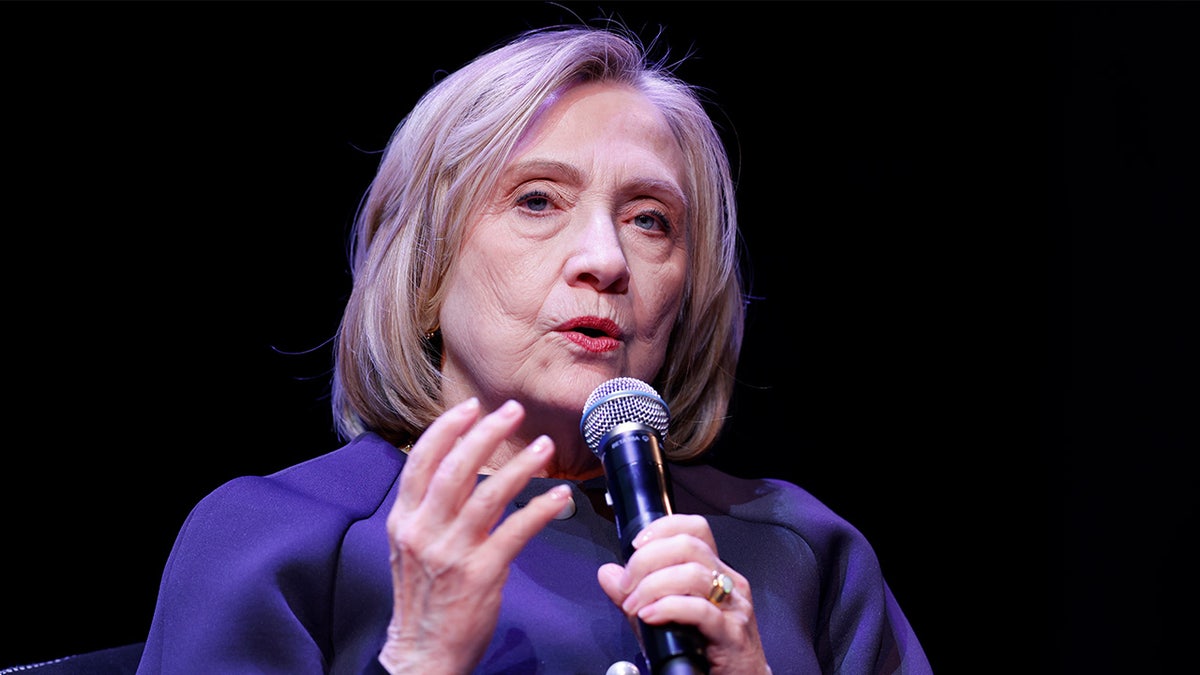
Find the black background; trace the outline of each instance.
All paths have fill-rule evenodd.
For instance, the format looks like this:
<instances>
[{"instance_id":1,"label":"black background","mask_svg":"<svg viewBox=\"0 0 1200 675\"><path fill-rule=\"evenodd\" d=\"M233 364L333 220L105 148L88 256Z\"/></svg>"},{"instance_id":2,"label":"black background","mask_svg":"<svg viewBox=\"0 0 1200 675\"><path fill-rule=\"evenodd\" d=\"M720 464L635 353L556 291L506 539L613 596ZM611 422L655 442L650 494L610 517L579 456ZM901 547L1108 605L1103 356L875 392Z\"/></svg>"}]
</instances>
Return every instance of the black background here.
<instances>
[{"instance_id":1,"label":"black background","mask_svg":"<svg viewBox=\"0 0 1200 675\"><path fill-rule=\"evenodd\" d=\"M232 476L270 472L335 448L328 408L329 344L348 288L346 230L390 131L437 75L520 30L562 20L616 15L649 37L662 25L684 78L706 87L734 155L754 296L732 418L714 461L737 475L785 477L804 486L861 529L877 548L885 574L938 672L1159 672L1190 662L1197 624L1194 381L1195 249L1200 5L1192 3L565 2L0 3L4 74L6 446L3 485L0 667L143 640L172 538L195 501Z\"/></svg>"}]
</instances>

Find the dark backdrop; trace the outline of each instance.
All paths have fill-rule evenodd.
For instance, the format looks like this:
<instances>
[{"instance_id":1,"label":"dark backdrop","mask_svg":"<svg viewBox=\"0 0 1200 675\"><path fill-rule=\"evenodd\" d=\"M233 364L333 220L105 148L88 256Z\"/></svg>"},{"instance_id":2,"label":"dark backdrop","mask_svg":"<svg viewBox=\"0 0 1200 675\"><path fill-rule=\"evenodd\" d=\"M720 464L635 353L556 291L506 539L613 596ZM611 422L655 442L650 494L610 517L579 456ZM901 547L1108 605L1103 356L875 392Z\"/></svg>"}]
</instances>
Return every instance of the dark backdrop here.
<instances>
[{"instance_id":1,"label":"dark backdrop","mask_svg":"<svg viewBox=\"0 0 1200 675\"><path fill-rule=\"evenodd\" d=\"M517 30L563 19L616 14L650 37L661 24L686 78L707 87L737 164L741 212L755 295L731 421L714 461L736 474L789 477L863 529L878 551L885 574L939 672L1149 672L1184 662L1196 628L1194 473L1194 381L1185 369L1196 344L1186 325L1195 312L1192 233L1197 224L1197 5L1192 3L472 3L5 3L3 18L7 401L3 487L0 667L144 639L159 576L177 530L195 501L232 476L270 472L337 447L328 412L329 340L349 287L344 245L348 224L392 128L435 77Z\"/></svg>"}]
</instances>

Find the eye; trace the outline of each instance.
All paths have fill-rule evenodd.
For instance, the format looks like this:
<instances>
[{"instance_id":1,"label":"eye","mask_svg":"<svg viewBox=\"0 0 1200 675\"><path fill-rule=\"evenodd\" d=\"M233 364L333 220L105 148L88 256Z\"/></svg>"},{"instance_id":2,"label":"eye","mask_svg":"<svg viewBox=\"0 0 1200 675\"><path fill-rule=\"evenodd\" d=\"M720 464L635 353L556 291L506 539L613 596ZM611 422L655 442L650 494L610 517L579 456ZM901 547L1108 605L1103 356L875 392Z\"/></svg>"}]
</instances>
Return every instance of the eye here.
<instances>
[{"instance_id":1,"label":"eye","mask_svg":"<svg viewBox=\"0 0 1200 675\"><path fill-rule=\"evenodd\" d=\"M525 194L517 199L517 205L531 211L539 213L547 211L553 206L550 198L546 193L539 191L534 191Z\"/></svg>"},{"instance_id":2,"label":"eye","mask_svg":"<svg viewBox=\"0 0 1200 675\"><path fill-rule=\"evenodd\" d=\"M633 222L637 227L648 230L657 229L665 233L671 232L672 228L670 221L661 211L655 210L649 210L638 214L633 218Z\"/></svg>"}]
</instances>

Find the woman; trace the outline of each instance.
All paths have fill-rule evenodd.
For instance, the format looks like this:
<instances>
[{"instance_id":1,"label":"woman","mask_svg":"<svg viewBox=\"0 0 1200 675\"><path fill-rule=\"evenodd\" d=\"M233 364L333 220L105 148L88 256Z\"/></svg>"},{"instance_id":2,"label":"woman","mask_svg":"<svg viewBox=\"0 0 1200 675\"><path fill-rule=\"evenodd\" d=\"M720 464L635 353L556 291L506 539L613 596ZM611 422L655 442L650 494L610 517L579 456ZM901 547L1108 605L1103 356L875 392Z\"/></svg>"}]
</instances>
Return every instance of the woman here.
<instances>
[{"instance_id":1,"label":"woman","mask_svg":"<svg viewBox=\"0 0 1200 675\"><path fill-rule=\"evenodd\" d=\"M172 550L139 672L420 673L601 673L613 666L665 673L640 626L669 626L700 635L691 673L929 672L923 650L881 575L875 554L859 532L794 484L729 476L699 461L721 432L736 370L744 313L731 174L723 145L698 96L621 30L578 26L532 31L482 56L434 85L396 130L357 218L353 256L354 285L337 338L333 412L346 446L268 477L243 477L218 488L193 509ZM642 528L626 561L606 499L604 467L580 434L581 413L591 391L617 376L649 382L671 408L671 425L664 438L675 510Z\"/></svg>"}]
</instances>

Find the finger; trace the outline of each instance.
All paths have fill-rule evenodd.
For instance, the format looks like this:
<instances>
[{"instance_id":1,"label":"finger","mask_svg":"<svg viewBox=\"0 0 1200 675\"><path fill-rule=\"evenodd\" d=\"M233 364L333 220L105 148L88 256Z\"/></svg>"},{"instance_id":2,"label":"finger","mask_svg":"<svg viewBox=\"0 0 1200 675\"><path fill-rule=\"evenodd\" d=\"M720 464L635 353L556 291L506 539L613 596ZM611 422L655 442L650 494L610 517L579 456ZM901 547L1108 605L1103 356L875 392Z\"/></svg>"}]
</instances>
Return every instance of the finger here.
<instances>
[{"instance_id":1,"label":"finger","mask_svg":"<svg viewBox=\"0 0 1200 675\"><path fill-rule=\"evenodd\" d=\"M672 514L654 520L643 529L634 540L633 547L637 549L655 539L671 537L679 534L689 535L703 541L712 551L717 552L717 547L708 520L702 516L690 514Z\"/></svg>"},{"instance_id":2,"label":"finger","mask_svg":"<svg viewBox=\"0 0 1200 675\"><path fill-rule=\"evenodd\" d=\"M540 531L561 512L571 495L571 488L565 484L560 484L531 500L527 505L513 513L502 522L488 539L485 545L497 556L507 561L511 562L532 537Z\"/></svg>"},{"instance_id":3,"label":"finger","mask_svg":"<svg viewBox=\"0 0 1200 675\"><path fill-rule=\"evenodd\" d=\"M621 607L628 613L636 613L643 607L669 596L694 596L707 600L707 596L712 587L713 568L697 562L687 562L657 569L645 575L627 595Z\"/></svg>"},{"instance_id":4,"label":"finger","mask_svg":"<svg viewBox=\"0 0 1200 675\"><path fill-rule=\"evenodd\" d=\"M598 582L602 589L614 604L620 607L627 593L621 589L620 585L624 575L623 567L615 563L605 563L598 568L597 573ZM635 614L626 614L631 629L638 630Z\"/></svg>"},{"instance_id":5,"label":"finger","mask_svg":"<svg viewBox=\"0 0 1200 675\"><path fill-rule=\"evenodd\" d=\"M514 432L524 417L524 409L517 401L509 400L494 411L480 418L467 433L460 437L452 449L442 459L430 479L428 492L439 496L438 500L429 506L444 513L457 514L476 487L479 469L496 450L499 443Z\"/></svg>"},{"instance_id":6,"label":"finger","mask_svg":"<svg viewBox=\"0 0 1200 675\"><path fill-rule=\"evenodd\" d=\"M473 397L454 406L439 416L435 420L414 444L409 454L401 475L401 482L395 508L410 510L416 509L425 496L431 478L443 459L453 448L457 439L469 430L478 418L480 411L479 400Z\"/></svg>"},{"instance_id":7,"label":"finger","mask_svg":"<svg viewBox=\"0 0 1200 675\"><path fill-rule=\"evenodd\" d=\"M743 631L753 620L754 612L750 589L746 579L731 568L722 571L733 581L733 591L718 604L707 598L712 582L712 572L702 573L698 581L693 575L691 587L687 593L668 594L638 608L634 614L648 624L661 624L675 622L696 625L706 637L713 641L725 640L729 635Z\"/></svg>"},{"instance_id":8,"label":"finger","mask_svg":"<svg viewBox=\"0 0 1200 675\"><path fill-rule=\"evenodd\" d=\"M688 595L669 595L636 611L636 616L647 624L658 625L669 623L677 623L696 626L704 636L711 640L723 640L725 635L726 606L718 607L706 599Z\"/></svg>"},{"instance_id":9,"label":"finger","mask_svg":"<svg viewBox=\"0 0 1200 675\"><path fill-rule=\"evenodd\" d=\"M621 586L622 581L625 573L623 567L615 563L605 563L598 568L597 573L597 579L602 589L613 603L619 606L623 603L627 593Z\"/></svg>"},{"instance_id":10,"label":"finger","mask_svg":"<svg viewBox=\"0 0 1200 675\"><path fill-rule=\"evenodd\" d=\"M700 565L702 570L712 570L722 564L715 551L707 542L691 534L683 533L664 537L660 534L636 548L624 567L627 575L623 586L628 592L645 581L647 576L664 569L673 569L677 566L693 563Z\"/></svg>"},{"instance_id":11,"label":"finger","mask_svg":"<svg viewBox=\"0 0 1200 675\"><path fill-rule=\"evenodd\" d=\"M508 505L529 482L530 478L542 470L553 456L554 444L548 436L542 435L537 438L522 451L511 458L498 470L478 483L468 500L462 506L455 524L462 528L471 528L464 533L475 540L486 536L499 520ZM512 518L522 512L515 512L508 517ZM527 505L522 511L529 509Z\"/></svg>"},{"instance_id":12,"label":"finger","mask_svg":"<svg viewBox=\"0 0 1200 675\"><path fill-rule=\"evenodd\" d=\"M479 469L495 451L500 442L514 431L524 417L524 411L518 402L510 400L491 413L479 418L468 431L447 444L444 437L438 437L438 452L429 454L442 454L441 458L428 477L424 491L414 504L412 492L408 494L405 506L413 510L420 509L432 523L447 523L455 520L477 485Z\"/></svg>"}]
</instances>

